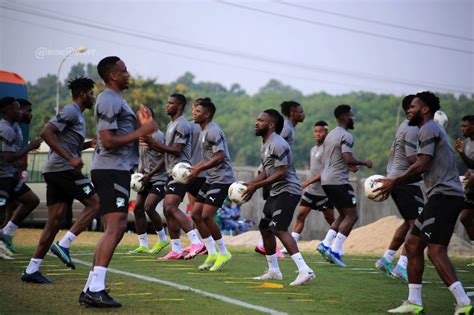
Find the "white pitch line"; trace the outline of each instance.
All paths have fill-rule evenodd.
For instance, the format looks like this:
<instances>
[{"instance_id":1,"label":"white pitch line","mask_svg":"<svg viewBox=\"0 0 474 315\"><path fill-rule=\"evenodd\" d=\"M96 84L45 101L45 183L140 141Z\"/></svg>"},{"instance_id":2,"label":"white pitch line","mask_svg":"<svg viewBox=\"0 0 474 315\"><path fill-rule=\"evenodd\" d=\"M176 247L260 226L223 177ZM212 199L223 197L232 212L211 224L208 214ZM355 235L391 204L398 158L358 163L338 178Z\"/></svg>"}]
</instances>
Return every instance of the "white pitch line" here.
<instances>
[{"instance_id":1,"label":"white pitch line","mask_svg":"<svg viewBox=\"0 0 474 315\"><path fill-rule=\"evenodd\" d=\"M169 281L163 280L156 278L133 273L112 268L107 268L107 271L110 272L127 276L154 283L157 283L175 288L179 290L188 291L204 296L212 298L231 304L258 311L265 313L279 315L288 315L286 313L272 309L257 305L252 304L242 301L224 296L179 284ZM90 267L92 264L88 262L77 259L71 259L75 262Z\"/></svg>"}]
</instances>

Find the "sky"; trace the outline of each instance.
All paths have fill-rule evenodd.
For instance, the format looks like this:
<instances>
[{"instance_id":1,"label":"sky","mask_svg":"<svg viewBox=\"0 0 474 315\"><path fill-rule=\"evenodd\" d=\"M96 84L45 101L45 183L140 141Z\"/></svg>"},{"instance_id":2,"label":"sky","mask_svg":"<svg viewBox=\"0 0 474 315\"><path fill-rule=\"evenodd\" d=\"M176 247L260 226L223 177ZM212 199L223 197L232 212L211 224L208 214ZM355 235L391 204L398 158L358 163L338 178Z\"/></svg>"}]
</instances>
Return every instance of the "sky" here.
<instances>
[{"instance_id":1,"label":"sky","mask_svg":"<svg viewBox=\"0 0 474 315\"><path fill-rule=\"evenodd\" d=\"M131 74L155 79L161 83L171 82L189 70L196 76L196 81L218 82L227 87L237 83L250 94L254 94L271 79L276 79L307 94L324 91L330 94L341 94L353 91L364 91L402 95L424 90L462 94L474 94L474 0L403 0L391 1L379 0L293 1L289 0L267 1L105 1L8 1L0 0L0 70L15 72L32 82L49 73L56 74L65 54L78 47L87 47L86 53L72 55L64 61L59 78L65 78L71 66L79 62L97 64L104 56L115 55L124 60Z\"/></svg>"}]
</instances>

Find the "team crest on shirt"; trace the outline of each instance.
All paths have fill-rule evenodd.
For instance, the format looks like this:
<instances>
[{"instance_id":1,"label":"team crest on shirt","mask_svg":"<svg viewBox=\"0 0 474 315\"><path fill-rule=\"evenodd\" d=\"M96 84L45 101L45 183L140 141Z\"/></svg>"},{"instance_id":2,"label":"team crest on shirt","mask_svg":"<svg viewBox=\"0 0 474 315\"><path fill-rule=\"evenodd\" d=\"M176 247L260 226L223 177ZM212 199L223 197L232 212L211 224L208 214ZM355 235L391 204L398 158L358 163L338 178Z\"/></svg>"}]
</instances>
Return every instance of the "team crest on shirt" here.
<instances>
[{"instance_id":1,"label":"team crest on shirt","mask_svg":"<svg viewBox=\"0 0 474 315\"><path fill-rule=\"evenodd\" d=\"M424 208L422 207L418 207L418 214L421 214L422 213Z\"/></svg>"},{"instance_id":2,"label":"team crest on shirt","mask_svg":"<svg viewBox=\"0 0 474 315\"><path fill-rule=\"evenodd\" d=\"M125 205L125 199L121 197L117 197L116 200L116 205L118 208L126 206Z\"/></svg>"},{"instance_id":3,"label":"team crest on shirt","mask_svg":"<svg viewBox=\"0 0 474 315\"><path fill-rule=\"evenodd\" d=\"M269 148L267 148L264 153L264 156L268 156L269 154Z\"/></svg>"},{"instance_id":4,"label":"team crest on shirt","mask_svg":"<svg viewBox=\"0 0 474 315\"><path fill-rule=\"evenodd\" d=\"M83 189L84 193L87 195L91 193L92 191L91 187L88 185L86 186L84 186Z\"/></svg>"},{"instance_id":5,"label":"team crest on shirt","mask_svg":"<svg viewBox=\"0 0 474 315\"><path fill-rule=\"evenodd\" d=\"M7 201L7 199L5 198L0 198L0 206L5 206Z\"/></svg>"},{"instance_id":6,"label":"team crest on shirt","mask_svg":"<svg viewBox=\"0 0 474 315\"><path fill-rule=\"evenodd\" d=\"M356 205L356 198L354 197L352 197L352 201L353 205Z\"/></svg>"}]
</instances>

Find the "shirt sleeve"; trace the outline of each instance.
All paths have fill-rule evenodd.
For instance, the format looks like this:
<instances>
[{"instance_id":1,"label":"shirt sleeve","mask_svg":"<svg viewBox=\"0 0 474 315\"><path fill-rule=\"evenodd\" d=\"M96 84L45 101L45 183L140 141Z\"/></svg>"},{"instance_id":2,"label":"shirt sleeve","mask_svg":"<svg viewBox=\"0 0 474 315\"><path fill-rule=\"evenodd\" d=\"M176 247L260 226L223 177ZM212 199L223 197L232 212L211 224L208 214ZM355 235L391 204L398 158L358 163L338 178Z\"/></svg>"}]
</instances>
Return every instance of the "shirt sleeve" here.
<instances>
[{"instance_id":1,"label":"shirt sleeve","mask_svg":"<svg viewBox=\"0 0 474 315\"><path fill-rule=\"evenodd\" d=\"M405 153L407 157L412 156L417 154L417 149L418 133L419 129L414 127L411 127L407 129L407 133L405 135L404 143Z\"/></svg>"},{"instance_id":2,"label":"shirt sleeve","mask_svg":"<svg viewBox=\"0 0 474 315\"><path fill-rule=\"evenodd\" d=\"M224 135L216 129L212 129L207 132L207 139L208 143L212 146L212 152L215 153L220 151L224 151Z\"/></svg>"},{"instance_id":3,"label":"shirt sleeve","mask_svg":"<svg viewBox=\"0 0 474 315\"><path fill-rule=\"evenodd\" d=\"M271 156L274 160L274 167L276 167L285 166L289 164L289 155L290 149L288 145L288 147L278 143L276 143L273 147L271 151Z\"/></svg>"},{"instance_id":4,"label":"shirt sleeve","mask_svg":"<svg viewBox=\"0 0 474 315\"><path fill-rule=\"evenodd\" d=\"M112 97L100 97L97 101L96 107L97 109L97 131L106 130L114 130L118 129L118 125L117 120L120 114L123 105Z\"/></svg>"},{"instance_id":5,"label":"shirt sleeve","mask_svg":"<svg viewBox=\"0 0 474 315\"><path fill-rule=\"evenodd\" d=\"M57 115L48 122L55 126L61 132L68 126L72 124L76 121L77 117L77 113L71 106L67 106Z\"/></svg>"},{"instance_id":6,"label":"shirt sleeve","mask_svg":"<svg viewBox=\"0 0 474 315\"><path fill-rule=\"evenodd\" d=\"M352 153L353 144L353 136L349 133L347 132L343 134L341 138L341 153Z\"/></svg>"},{"instance_id":7,"label":"shirt sleeve","mask_svg":"<svg viewBox=\"0 0 474 315\"><path fill-rule=\"evenodd\" d=\"M186 144L188 140L191 135L191 130L190 125L187 121L183 121L179 123L176 127L174 140L174 144Z\"/></svg>"},{"instance_id":8,"label":"shirt sleeve","mask_svg":"<svg viewBox=\"0 0 474 315\"><path fill-rule=\"evenodd\" d=\"M418 149L417 154L422 154L432 156L434 156L434 153L439 137L438 131L430 126L431 125L425 125L420 129L418 139Z\"/></svg>"}]
</instances>

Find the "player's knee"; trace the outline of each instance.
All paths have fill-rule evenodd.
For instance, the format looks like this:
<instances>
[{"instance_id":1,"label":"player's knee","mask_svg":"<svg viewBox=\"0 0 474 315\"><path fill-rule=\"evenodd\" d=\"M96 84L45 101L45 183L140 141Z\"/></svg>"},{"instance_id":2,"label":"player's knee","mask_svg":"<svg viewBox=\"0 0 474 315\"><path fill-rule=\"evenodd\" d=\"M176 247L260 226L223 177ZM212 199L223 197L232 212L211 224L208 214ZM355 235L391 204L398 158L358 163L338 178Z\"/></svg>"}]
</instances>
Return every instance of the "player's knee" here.
<instances>
[{"instance_id":1,"label":"player's knee","mask_svg":"<svg viewBox=\"0 0 474 315\"><path fill-rule=\"evenodd\" d=\"M305 213L299 212L297 216L297 220L300 221L305 221L307 214Z\"/></svg>"},{"instance_id":2,"label":"player's knee","mask_svg":"<svg viewBox=\"0 0 474 315\"><path fill-rule=\"evenodd\" d=\"M200 214L196 213L193 213L192 212L191 217L194 222L198 222L202 221L202 218Z\"/></svg>"},{"instance_id":3,"label":"player's knee","mask_svg":"<svg viewBox=\"0 0 474 315\"><path fill-rule=\"evenodd\" d=\"M462 224L466 227L470 227L470 226L474 225L474 215L468 212L462 212L460 216L460 220Z\"/></svg>"}]
</instances>

